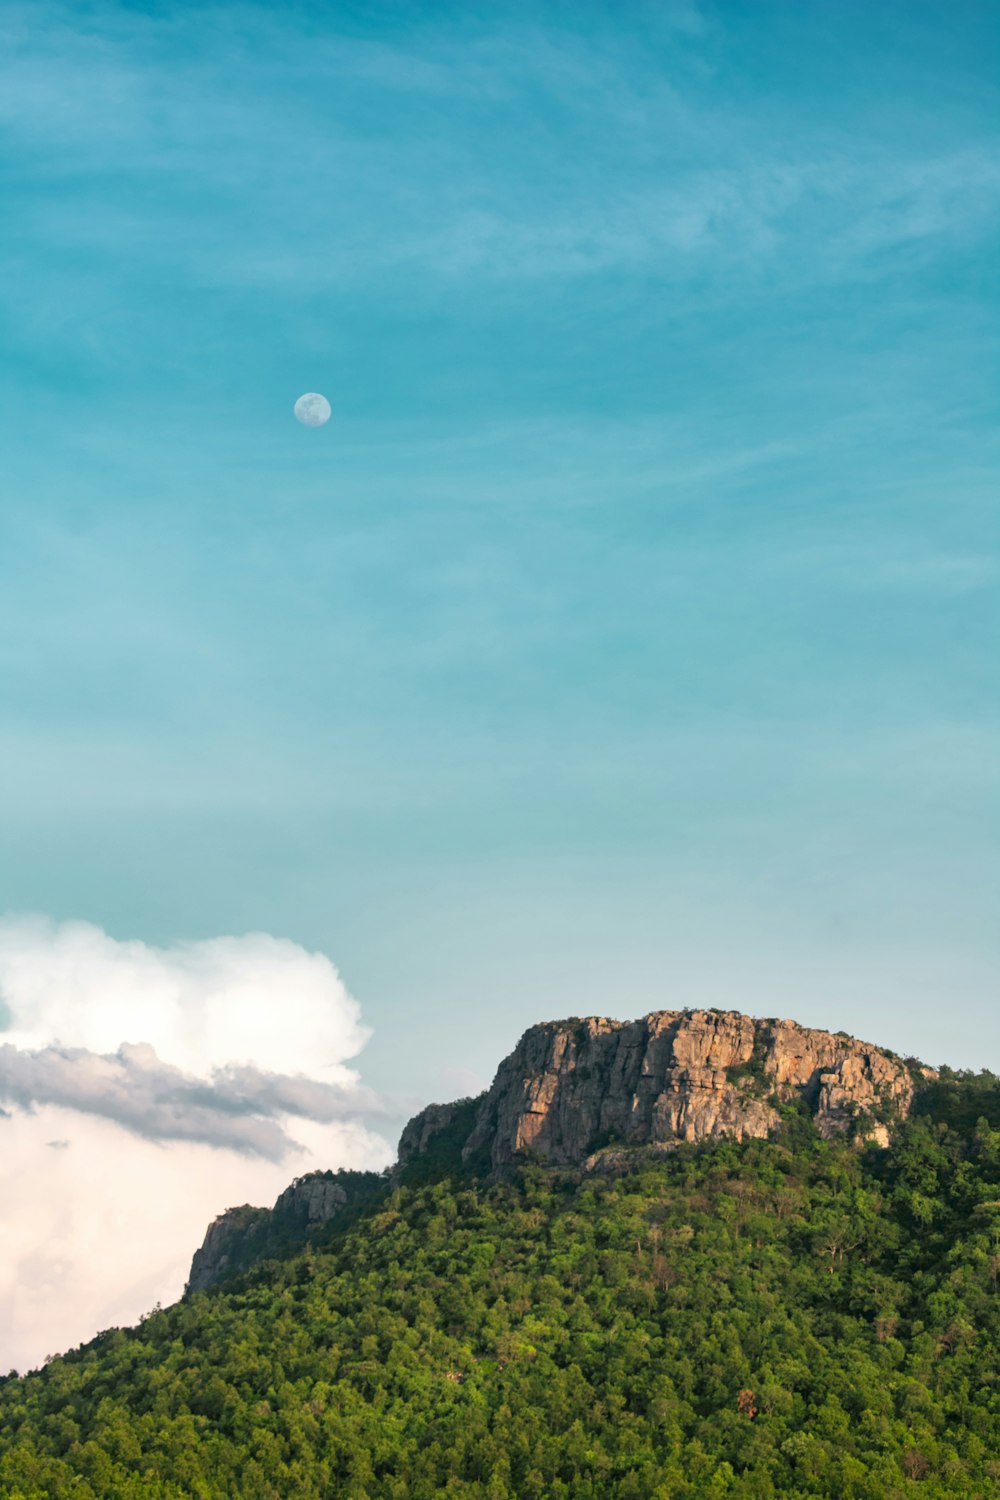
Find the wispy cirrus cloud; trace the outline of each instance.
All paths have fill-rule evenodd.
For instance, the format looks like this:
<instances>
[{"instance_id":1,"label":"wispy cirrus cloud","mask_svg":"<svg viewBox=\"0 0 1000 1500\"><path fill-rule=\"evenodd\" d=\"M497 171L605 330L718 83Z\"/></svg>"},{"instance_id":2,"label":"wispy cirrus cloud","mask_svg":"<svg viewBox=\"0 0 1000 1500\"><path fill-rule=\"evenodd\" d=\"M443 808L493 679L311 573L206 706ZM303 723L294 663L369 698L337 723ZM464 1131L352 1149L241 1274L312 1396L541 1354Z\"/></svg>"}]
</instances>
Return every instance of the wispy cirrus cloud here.
<instances>
[{"instance_id":1,"label":"wispy cirrus cloud","mask_svg":"<svg viewBox=\"0 0 1000 1500\"><path fill-rule=\"evenodd\" d=\"M708 264L727 271L729 292L746 277L778 268L789 285L888 273L878 257L895 246L915 255L990 233L1000 202L1000 169L989 143L951 133L934 143L871 139L859 150L857 134L714 96L703 66L723 27L692 6L663 17L670 49L662 56L625 41L602 48L570 33L522 23L472 26L462 39L427 24L402 46L346 34L317 37L291 13L278 23L265 7L199 12L196 33L180 15L167 22L116 11L85 34L58 4L40 28L37 15L14 11L0 73L0 119L40 169L62 182L72 169L72 191L19 205L20 242L79 252L83 278L88 256L141 257L203 287L315 289L413 271L454 281L551 279L636 271L701 282ZM555 114L559 129L538 128L538 111Z\"/></svg>"}]
</instances>

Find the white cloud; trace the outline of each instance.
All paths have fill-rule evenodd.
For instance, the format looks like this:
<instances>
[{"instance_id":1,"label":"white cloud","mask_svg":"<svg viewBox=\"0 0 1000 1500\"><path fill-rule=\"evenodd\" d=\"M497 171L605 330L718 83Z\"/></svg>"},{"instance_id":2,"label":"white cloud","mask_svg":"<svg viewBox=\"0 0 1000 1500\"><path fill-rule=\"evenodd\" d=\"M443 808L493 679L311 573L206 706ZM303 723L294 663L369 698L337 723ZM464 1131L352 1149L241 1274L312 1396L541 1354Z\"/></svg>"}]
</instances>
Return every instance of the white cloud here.
<instances>
[{"instance_id":1,"label":"white cloud","mask_svg":"<svg viewBox=\"0 0 1000 1500\"><path fill-rule=\"evenodd\" d=\"M12 1018L5 1040L21 1048L38 1048L54 1042L104 1053L115 1051L122 1042L148 1042L165 1062L199 1073L236 1061L286 1073L327 1069L332 1082L353 1083L356 1075L342 1064L360 1050L369 1035L360 1020L360 1011L328 957L263 933L179 943L163 950L139 941L116 941L96 926L82 922L54 923L38 916L0 919L0 995Z\"/></svg>"},{"instance_id":2,"label":"white cloud","mask_svg":"<svg viewBox=\"0 0 1000 1500\"><path fill-rule=\"evenodd\" d=\"M7 1023L0 1049L0 1185L6 1206L0 1233L0 1367L24 1368L117 1322L133 1321L155 1301L172 1301L182 1289L191 1257L211 1217L238 1202L271 1203L292 1176L316 1167L382 1167L391 1157L390 1147L363 1120L378 1104L347 1063L367 1040L358 1008L329 959L263 933L183 943L166 948L116 940L91 924L11 916L0 921L0 1001Z\"/></svg>"}]
</instances>

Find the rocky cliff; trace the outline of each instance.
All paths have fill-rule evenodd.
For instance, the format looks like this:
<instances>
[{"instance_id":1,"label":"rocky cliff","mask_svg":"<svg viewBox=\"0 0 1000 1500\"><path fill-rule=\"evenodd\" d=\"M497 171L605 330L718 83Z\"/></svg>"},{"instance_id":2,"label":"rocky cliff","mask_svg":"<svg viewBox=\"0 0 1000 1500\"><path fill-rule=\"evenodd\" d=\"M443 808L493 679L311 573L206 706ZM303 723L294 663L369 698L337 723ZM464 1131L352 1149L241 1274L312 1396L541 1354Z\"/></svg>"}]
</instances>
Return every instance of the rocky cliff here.
<instances>
[{"instance_id":1,"label":"rocky cliff","mask_svg":"<svg viewBox=\"0 0 1000 1500\"><path fill-rule=\"evenodd\" d=\"M384 1187L384 1178L376 1173L318 1171L296 1179L279 1197L271 1210L245 1205L227 1210L211 1223L201 1247L195 1252L185 1293L200 1292L246 1269L262 1259L286 1251L303 1243L314 1230L336 1219L348 1206L358 1206Z\"/></svg>"},{"instance_id":2,"label":"rocky cliff","mask_svg":"<svg viewBox=\"0 0 1000 1500\"><path fill-rule=\"evenodd\" d=\"M525 1158L553 1165L583 1164L609 1146L670 1145L719 1137L766 1137L777 1128L788 1105L810 1113L822 1137L845 1133L887 1145L893 1122L907 1115L914 1095L912 1068L889 1052L844 1035L801 1027L792 1021L755 1019L734 1011L662 1011L628 1023L599 1017L533 1026L500 1066L491 1089L483 1096L461 1153L466 1162L500 1171ZM400 1167L432 1148L439 1133L455 1124L448 1107L432 1106L408 1124L400 1144Z\"/></svg>"},{"instance_id":3,"label":"rocky cliff","mask_svg":"<svg viewBox=\"0 0 1000 1500\"><path fill-rule=\"evenodd\" d=\"M894 1123L909 1114L916 1084L935 1075L848 1035L804 1028L791 1021L755 1019L737 1012L689 1010L656 1012L629 1023L598 1017L540 1024L531 1028L500 1066L491 1088L479 1098L429 1106L404 1126L392 1180L375 1173L320 1172L295 1180L270 1210L243 1205L215 1219L193 1259L187 1292L202 1291L266 1258L294 1249L325 1225L337 1226L362 1206L386 1195L395 1183L419 1184L460 1168L477 1174L502 1173L521 1161L594 1168L628 1158L631 1147L670 1149L680 1142L697 1142L715 1137L768 1137L790 1112L810 1115L822 1137L846 1134L886 1146Z\"/></svg>"},{"instance_id":4,"label":"rocky cliff","mask_svg":"<svg viewBox=\"0 0 1000 1500\"><path fill-rule=\"evenodd\" d=\"M250 1263L255 1257L251 1248L263 1240L263 1229L270 1217L270 1210L245 1204L227 1210L209 1225L201 1246L194 1254L185 1293L204 1290Z\"/></svg>"}]
</instances>

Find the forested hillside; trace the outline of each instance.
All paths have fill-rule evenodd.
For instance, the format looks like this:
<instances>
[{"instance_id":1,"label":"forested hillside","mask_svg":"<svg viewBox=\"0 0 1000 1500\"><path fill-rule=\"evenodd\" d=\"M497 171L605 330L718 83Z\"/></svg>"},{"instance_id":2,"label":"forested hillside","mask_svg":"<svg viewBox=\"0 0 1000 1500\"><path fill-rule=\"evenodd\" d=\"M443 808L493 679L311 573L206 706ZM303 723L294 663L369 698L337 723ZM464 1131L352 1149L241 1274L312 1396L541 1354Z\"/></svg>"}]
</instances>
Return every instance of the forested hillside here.
<instances>
[{"instance_id":1,"label":"forested hillside","mask_svg":"<svg viewBox=\"0 0 1000 1500\"><path fill-rule=\"evenodd\" d=\"M778 1140L687 1144L654 1159L636 1152L630 1170L603 1174L526 1167L504 1182L475 1177L440 1153L417 1180L390 1188L347 1227L208 1293L200 1293L0 1388L0 1494L13 1500L166 1497L239 1500L426 1500L435 1496L644 1500L791 1497L855 1500L1000 1496L1000 1079L945 1074L925 1090L888 1151L819 1139L809 1118L791 1113Z\"/></svg>"}]
</instances>

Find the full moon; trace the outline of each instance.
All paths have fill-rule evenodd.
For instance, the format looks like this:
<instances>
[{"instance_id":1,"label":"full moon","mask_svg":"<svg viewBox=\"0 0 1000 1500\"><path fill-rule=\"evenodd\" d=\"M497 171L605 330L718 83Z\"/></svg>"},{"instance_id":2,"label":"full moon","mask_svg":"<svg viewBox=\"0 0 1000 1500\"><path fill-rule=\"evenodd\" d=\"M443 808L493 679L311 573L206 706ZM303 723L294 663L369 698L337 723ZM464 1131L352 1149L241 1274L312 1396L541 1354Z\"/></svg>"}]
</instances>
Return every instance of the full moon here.
<instances>
[{"instance_id":1,"label":"full moon","mask_svg":"<svg viewBox=\"0 0 1000 1500\"><path fill-rule=\"evenodd\" d=\"M294 415L300 423L308 427L318 427L323 425L331 418L331 407L327 399L322 394L312 392L301 395L294 404Z\"/></svg>"}]
</instances>

